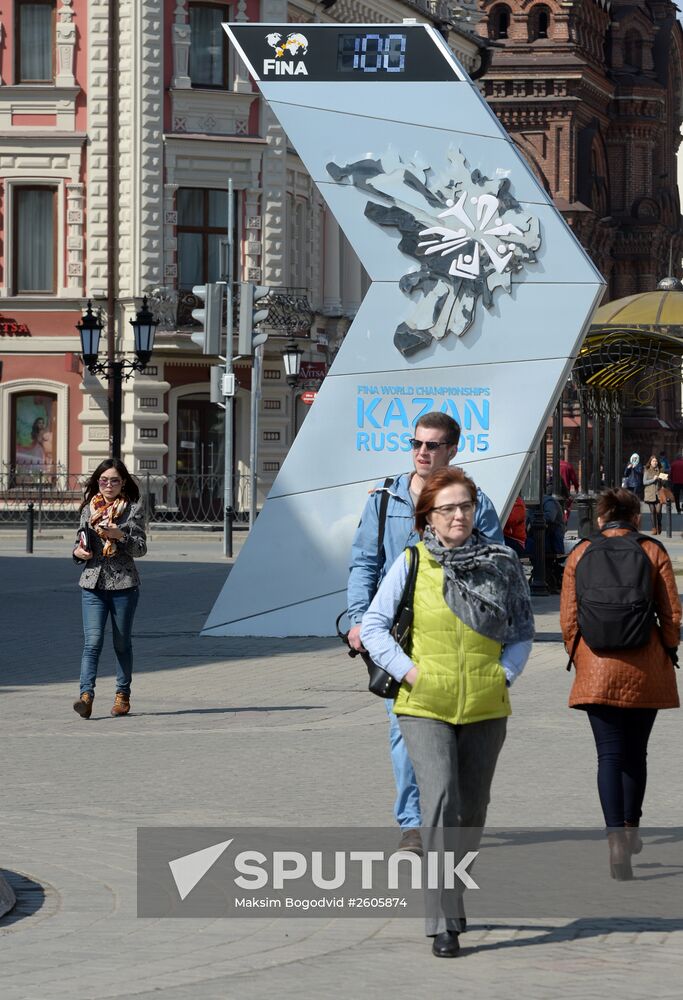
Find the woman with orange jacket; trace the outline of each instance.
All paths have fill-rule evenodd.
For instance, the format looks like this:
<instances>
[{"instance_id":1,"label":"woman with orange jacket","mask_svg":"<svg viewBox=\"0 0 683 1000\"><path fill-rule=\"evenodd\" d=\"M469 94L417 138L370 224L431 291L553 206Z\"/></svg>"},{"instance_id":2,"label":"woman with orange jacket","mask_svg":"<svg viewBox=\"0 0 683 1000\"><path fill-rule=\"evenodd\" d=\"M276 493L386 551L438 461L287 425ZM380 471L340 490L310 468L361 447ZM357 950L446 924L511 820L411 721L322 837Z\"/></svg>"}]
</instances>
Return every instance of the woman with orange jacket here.
<instances>
[{"instance_id":1,"label":"woman with orange jacket","mask_svg":"<svg viewBox=\"0 0 683 1000\"><path fill-rule=\"evenodd\" d=\"M595 652L580 636L575 578L577 565L591 544L577 546L567 558L561 595L560 622L565 645L572 657L577 672L569 698L569 706L586 711L595 739L598 758L598 791L608 833L611 873L617 879L632 879L631 856L643 848L638 832L647 778L646 759L648 741L658 710L680 707L674 665L681 621L681 607L671 561L663 545L649 538L640 544L651 563L653 601L658 623L653 621L647 643L638 647ZM625 535L638 530L640 519L640 502L635 494L625 489L610 489L600 495L597 508L598 523L605 536Z\"/></svg>"}]
</instances>

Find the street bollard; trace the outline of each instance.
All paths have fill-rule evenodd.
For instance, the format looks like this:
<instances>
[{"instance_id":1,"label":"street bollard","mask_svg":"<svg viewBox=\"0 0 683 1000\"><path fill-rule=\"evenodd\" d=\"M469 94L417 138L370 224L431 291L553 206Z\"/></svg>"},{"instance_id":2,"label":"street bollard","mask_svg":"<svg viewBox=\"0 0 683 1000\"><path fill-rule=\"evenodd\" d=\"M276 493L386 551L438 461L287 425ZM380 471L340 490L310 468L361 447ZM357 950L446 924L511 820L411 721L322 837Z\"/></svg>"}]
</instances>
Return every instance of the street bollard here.
<instances>
[{"instance_id":1,"label":"street bollard","mask_svg":"<svg viewBox=\"0 0 683 1000\"><path fill-rule=\"evenodd\" d=\"M33 551L34 519L34 503L29 501L27 511L27 521L26 544L26 552L32 555Z\"/></svg>"},{"instance_id":2,"label":"street bollard","mask_svg":"<svg viewBox=\"0 0 683 1000\"><path fill-rule=\"evenodd\" d=\"M667 513L667 530L666 534L667 538L672 539L672 503L671 499L667 499L666 503Z\"/></svg>"},{"instance_id":3,"label":"street bollard","mask_svg":"<svg viewBox=\"0 0 683 1000\"><path fill-rule=\"evenodd\" d=\"M532 575L530 582L530 591L533 596L545 596L549 594L546 577L546 556L545 552L546 528L542 503L534 507L530 527L533 538Z\"/></svg>"}]
</instances>

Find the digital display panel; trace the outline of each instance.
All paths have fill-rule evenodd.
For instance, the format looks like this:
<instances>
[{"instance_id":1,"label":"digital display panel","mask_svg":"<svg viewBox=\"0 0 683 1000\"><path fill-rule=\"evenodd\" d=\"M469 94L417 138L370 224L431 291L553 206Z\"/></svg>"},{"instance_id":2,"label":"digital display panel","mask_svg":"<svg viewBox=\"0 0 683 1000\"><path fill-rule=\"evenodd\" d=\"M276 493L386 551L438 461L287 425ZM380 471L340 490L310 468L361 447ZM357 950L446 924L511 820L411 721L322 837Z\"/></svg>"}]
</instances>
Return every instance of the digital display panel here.
<instances>
[{"instance_id":1,"label":"digital display panel","mask_svg":"<svg viewBox=\"0 0 683 1000\"><path fill-rule=\"evenodd\" d=\"M370 33L340 34L338 41L338 49L337 70L341 73L386 74L399 74L405 72L407 38L405 33L395 33L381 34L377 32Z\"/></svg>"},{"instance_id":2,"label":"digital display panel","mask_svg":"<svg viewBox=\"0 0 683 1000\"><path fill-rule=\"evenodd\" d=\"M464 79L443 40L424 25L365 25L299 24L293 25L235 23L224 26L253 77L258 81L299 82L370 82L377 81L402 83L451 81Z\"/></svg>"}]
</instances>

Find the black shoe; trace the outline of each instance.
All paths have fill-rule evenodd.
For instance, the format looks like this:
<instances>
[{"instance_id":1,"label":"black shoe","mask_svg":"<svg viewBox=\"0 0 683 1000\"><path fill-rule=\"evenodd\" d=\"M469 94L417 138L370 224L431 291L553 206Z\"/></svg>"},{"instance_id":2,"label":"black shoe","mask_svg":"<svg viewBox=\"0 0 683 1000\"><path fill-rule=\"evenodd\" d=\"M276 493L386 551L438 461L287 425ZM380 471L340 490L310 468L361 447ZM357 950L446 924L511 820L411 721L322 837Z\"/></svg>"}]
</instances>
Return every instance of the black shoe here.
<instances>
[{"instance_id":1,"label":"black shoe","mask_svg":"<svg viewBox=\"0 0 683 1000\"><path fill-rule=\"evenodd\" d=\"M422 858L424 851L419 828L407 828L402 831L401 839L398 848L399 851L410 851Z\"/></svg>"},{"instance_id":2,"label":"black shoe","mask_svg":"<svg viewBox=\"0 0 683 1000\"><path fill-rule=\"evenodd\" d=\"M446 931L436 935L433 939L432 952L436 957L452 958L457 956L460 950L459 937L459 933L452 931Z\"/></svg>"}]
</instances>

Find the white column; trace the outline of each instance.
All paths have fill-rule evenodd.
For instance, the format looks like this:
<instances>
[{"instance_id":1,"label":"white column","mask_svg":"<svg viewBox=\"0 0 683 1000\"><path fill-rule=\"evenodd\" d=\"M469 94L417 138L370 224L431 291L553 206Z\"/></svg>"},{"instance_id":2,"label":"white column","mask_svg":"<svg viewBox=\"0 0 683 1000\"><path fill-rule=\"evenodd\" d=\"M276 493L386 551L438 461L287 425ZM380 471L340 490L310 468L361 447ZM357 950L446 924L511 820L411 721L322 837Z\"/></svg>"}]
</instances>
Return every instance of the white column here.
<instances>
[{"instance_id":1,"label":"white column","mask_svg":"<svg viewBox=\"0 0 683 1000\"><path fill-rule=\"evenodd\" d=\"M234 60L235 71L234 76L234 91L237 93L251 93L251 82L248 73L244 64L231 46L230 49L230 58ZM235 22L244 22L248 21L246 0L238 0L235 16Z\"/></svg>"},{"instance_id":2,"label":"white column","mask_svg":"<svg viewBox=\"0 0 683 1000\"><path fill-rule=\"evenodd\" d=\"M75 80L73 70L73 66L76 36L76 26L73 22L73 12L72 8L73 0L63 0L58 13L58 20L56 27L57 71L55 81L55 85L59 87L75 87Z\"/></svg>"},{"instance_id":3,"label":"white column","mask_svg":"<svg viewBox=\"0 0 683 1000\"><path fill-rule=\"evenodd\" d=\"M191 31L190 26L187 22L187 5L186 0L177 0L174 16L173 32L172 36L174 73L171 86L176 89L190 89L192 84L189 75L189 55L191 40Z\"/></svg>"}]
</instances>

